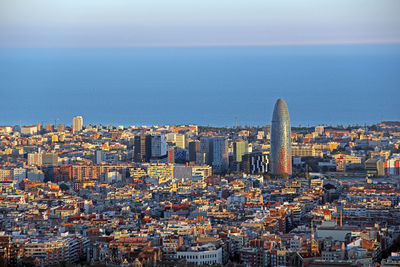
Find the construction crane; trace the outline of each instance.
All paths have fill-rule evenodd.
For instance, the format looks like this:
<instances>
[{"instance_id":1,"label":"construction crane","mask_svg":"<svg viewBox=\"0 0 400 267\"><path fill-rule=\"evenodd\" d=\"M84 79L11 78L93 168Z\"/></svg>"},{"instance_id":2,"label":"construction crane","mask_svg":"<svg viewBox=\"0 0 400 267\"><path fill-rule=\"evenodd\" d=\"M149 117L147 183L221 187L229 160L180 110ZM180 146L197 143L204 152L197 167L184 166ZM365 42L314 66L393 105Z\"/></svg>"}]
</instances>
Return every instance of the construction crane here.
<instances>
[{"instance_id":1,"label":"construction crane","mask_svg":"<svg viewBox=\"0 0 400 267\"><path fill-rule=\"evenodd\" d=\"M55 124L54 122L54 127L56 130L57 126L57 121L59 121L59 118L55 118L54 120Z\"/></svg>"}]
</instances>

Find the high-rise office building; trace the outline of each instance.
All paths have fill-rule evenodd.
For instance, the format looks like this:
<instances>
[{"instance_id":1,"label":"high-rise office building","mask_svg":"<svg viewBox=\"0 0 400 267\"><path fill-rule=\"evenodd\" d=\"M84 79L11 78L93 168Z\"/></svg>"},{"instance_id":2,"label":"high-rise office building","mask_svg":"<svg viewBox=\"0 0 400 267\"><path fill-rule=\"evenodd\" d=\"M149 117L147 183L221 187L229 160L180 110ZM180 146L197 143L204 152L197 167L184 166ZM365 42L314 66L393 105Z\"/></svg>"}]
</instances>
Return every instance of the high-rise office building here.
<instances>
[{"instance_id":1,"label":"high-rise office building","mask_svg":"<svg viewBox=\"0 0 400 267\"><path fill-rule=\"evenodd\" d=\"M291 131L289 114L288 110L287 105L284 100L281 98L277 100L274 108L271 129L271 172L276 175L285 174L291 175L292 171L291 141Z\"/></svg>"},{"instance_id":2,"label":"high-rise office building","mask_svg":"<svg viewBox=\"0 0 400 267\"><path fill-rule=\"evenodd\" d=\"M237 162L241 162L244 154L248 153L248 142L246 141L237 141L233 143L233 149L234 161Z\"/></svg>"},{"instance_id":3,"label":"high-rise office building","mask_svg":"<svg viewBox=\"0 0 400 267\"><path fill-rule=\"evenodd\" d=\"M192 162L196 162L196 156L200 151L200 141L196 140L189 142L189 161Z\"/></svg>"},{"instance_id":4,"label":"high-rise office building","mask_svg":"<svg viewBox=\"0 0 400 267\"><path fill-rule=\"evenodd\" d=\"M75 116L73 119L73 133L81 131L83 127L83 120L82 116Z\"/></svg>"},{"instance_id":5,"label":"high-rise office building","mask_svg":"<svg viewBox=\"0 0 400 267\"><path fill-rule=\"evenodd\" d=\"M154 135L152 136L151 137L151 157L156 159L165 158L167 155L167 140L165 136L166 135Z\"/></svg>"},{"instance_id":6,"label":"high-rise office building","mask_svg":"<svg viewBox=\"0 0 400 267\"><path fill-rule=\"evenodd\" d=\"M175 141L176 147L178 147L184 149L186 148L186 136L183 134L176 134L175 137Z\"/></svg>"},{"instance_id":7,"label":"high-rise office building","mask_svg":"<svg viewBox=\"0 0 400 267\"><path fill-rule=\"evenodd\" d=\"M242 168L245 173L250 174L256 174L263 173L267 171L267 165L268 161L267 156L260 152L251 152L253 153L248 153L244 155L243 154L241 165L242 163Z\"/></svg>"},{"instance_id":8,"label":"high-rise office building","mask_svg":"<svg viewBox=\"0 0 400 267\"><path fill-rule=\"evenodd\" d=\"M134 137L134 160L137 162L147 162L150 160L151 156L151 136L149 135L139 135Z\"/></svg>"},{"instance_id":9,"label":"high-rise office building","mask_svg":"<svg viewBox=\"0 0 400 267\"><path fill-rule=\"evenodd\" d=\"M214 170L218 172L222 172L226 171L229 165L228 144L228 140L224 137L215 137L211 139L210 148L210 154L212 157L212 166Z\"/></svg>"},{"instance_id":10,"label":"high-rise office building","mask_svg":"<svg viewBox=\"0 0 400 267\"><path fill-rule=\"evenodd\" d=\"M212 165L212 156L210 153L210 148L212 137L207 136L203 136L201 137L200 138L200 152L203 156L202 157L204 162L202 163L205 164Z\"/></svg>"}]
</instances>

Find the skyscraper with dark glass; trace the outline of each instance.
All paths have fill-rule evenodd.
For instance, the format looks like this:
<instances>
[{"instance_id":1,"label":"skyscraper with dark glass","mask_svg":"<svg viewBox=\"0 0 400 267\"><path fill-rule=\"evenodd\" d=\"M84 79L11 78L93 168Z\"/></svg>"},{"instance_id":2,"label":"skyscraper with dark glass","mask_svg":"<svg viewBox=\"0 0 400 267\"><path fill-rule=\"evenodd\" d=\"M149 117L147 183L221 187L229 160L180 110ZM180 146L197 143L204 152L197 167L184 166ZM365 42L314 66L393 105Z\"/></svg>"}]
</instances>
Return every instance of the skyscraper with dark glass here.
<instances>
[{"instance_id":1,"label":"skyscraper with dark glass","mask_svg":"<svg viewBox=\"0 0 400 267\"><path fill-rule=\"evenodd\" d=\"M134 160L137 162L147 162L150 160L151 156L151 135L138 135L134 137Z\"/></svg>"},{"instance_id":2,"label":"skyscraper with dark glass","mask_svg":"<svg viewBox=\"0 0 400 267\"><path fill-rule=\"evenodd\" d=\"M272 174L278 175L283 174L287 174L291 175L292 171L291 141L291 131L289 115L287 105L284 100L281 98L277 100L274 108L271 129L271 153L270 162L271 170Z\"/></svg>"}]
</instances>

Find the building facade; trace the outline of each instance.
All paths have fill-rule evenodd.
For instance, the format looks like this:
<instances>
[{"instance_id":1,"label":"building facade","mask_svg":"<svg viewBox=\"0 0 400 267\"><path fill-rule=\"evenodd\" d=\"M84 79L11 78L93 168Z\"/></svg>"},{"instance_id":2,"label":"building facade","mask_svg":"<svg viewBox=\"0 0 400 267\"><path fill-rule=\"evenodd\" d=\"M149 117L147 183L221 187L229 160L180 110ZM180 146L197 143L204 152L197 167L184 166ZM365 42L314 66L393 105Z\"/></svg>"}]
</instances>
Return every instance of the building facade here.
<instances>
[{"instance_id":1,"label":"building facade","mask_svg":"<svg viewBox=\"0 0 400 267\"><path fill-rule=\"evenodd\" d=\"M167 141L165 135L155 135L151 136L151 157L154 158L165 158L167 155Z\"/></svg>"},{"instance_id":2,"label":"building facade","mask_svg":"<svg viewBox=\"0 0 400 267\"><path fill-rule=\"evenodd\" d=\"M214 170L218 172L222 172L226 171L229 165L228 144L228 140L224 137L213 137L212 140L210 148L210 153L212 157L212 166Z\"/></svg>"},{"instance_id":3,"label":"building facade","mask_svg":"<svg viewBox=\"0 0 400 267\"><path fill-rule=\"evenodd\" d=\"M81 116L75 116L73 119L73 133L75 133L81 131L83 128L83 117Z\"/></svg>"},{"instance_id":4,"label":"building facade","mask_svg":"<svg viewBox=\"0 0 400 267\"><path fill-rule=\"evenodd\" d=\"M248 142L246 141L238 141L233 143L233 147L234 161L237 162L241 162L244 154L248 153Z\"/></svg>"},{"instance_id":5,"label":"building facade","mask_svg":"<svg viewBox=\"0 0 400 267\"><path fill-rule=\"evenodd\" d=\"M272 174L277 175L285 174L292 175L292 166L291 143L291 135L290 120L287 105L284 100L280 98L277 101L274 108L271 129L271 170Z\"/></svg>"},{"instance_id":6,"label":"building facade","mask_svg":"<svg viewBox=\"0 0 400 267\"><path fill-rule=\"evenodd\" d=\"M147 162L150 160L151 156L151 136L149 135L139 135L134 137L134 160L137 162Z\"/></svg>"},{"instance_id":7,"label":"building facade","mask_svg":"<svg viewBox=\"0 0 400 267\"><path fill-rule=\"evenodd\" d=\"M196 162L196 156L200 151L200 142L199 140L195 140L190 142L189 143L189 161L192 162Z\"/></svg>"}]
</instances>

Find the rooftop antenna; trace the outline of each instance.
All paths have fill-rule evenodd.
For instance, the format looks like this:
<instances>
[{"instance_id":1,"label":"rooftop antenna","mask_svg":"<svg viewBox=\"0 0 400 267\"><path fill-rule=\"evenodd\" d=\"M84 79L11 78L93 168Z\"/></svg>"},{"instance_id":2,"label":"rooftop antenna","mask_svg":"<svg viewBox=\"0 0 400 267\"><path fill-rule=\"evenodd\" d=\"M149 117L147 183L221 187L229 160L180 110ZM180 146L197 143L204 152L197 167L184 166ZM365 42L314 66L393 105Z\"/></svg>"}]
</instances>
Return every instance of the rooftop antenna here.
<instances>
[{"instance_id":1,"label":"rooftop antenna","mask_svg":"<svg viewBox=\"0 0 400 267\"><path fill-rule=\"evenodd\" d=\"M235 129L237 129L237 117L235 117Z\"/></svg>"}]
</instances>

